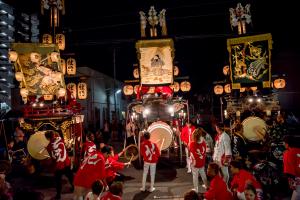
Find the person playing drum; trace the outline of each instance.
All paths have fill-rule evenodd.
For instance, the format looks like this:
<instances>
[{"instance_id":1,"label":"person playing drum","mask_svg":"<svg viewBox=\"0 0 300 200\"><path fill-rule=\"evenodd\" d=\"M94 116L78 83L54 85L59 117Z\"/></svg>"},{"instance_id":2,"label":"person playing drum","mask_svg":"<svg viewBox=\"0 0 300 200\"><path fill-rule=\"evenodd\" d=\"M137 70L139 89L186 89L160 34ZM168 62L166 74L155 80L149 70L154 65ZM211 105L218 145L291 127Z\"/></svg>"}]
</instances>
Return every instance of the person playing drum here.
<instances>
[{"instance_id":1,"label":"person playing drum","mask_svg":"<svg viewBox=\"0 0 300 200\"><path fill-rule=\"evenodd\" d=\"M215 145L213 155L213 161L218 164L219 164L220 167L223 175L224 180L228 185L229 175L228 166L230 162L232 155L231 145L231 141L229 136L224 130L224 125L223 123L219 123L215 125L215 126L217 133L216 137L215 138Z\"/></svg>"},{"instance_id":2,"label":"person playing drum","mask_svg":"<svg viewBox=\"0 0 300 200\"><path fill-rule=\"evenodd\" d=\"M195 126L190 123L192 122L187 121L185 126L183 128L180 136L181 140L185 146L186 159L187 167L188 170L187 173L191 173L191 161L189 155L189 151L188 147L190 143L192 140L192 133L194 132L195 128Z\"/></svg>"},{"instance_id":3,"label":"person playing drum","mask_svg":"<svg viewBox=\"0 0 300 200\"><path fill-rule=\"evenodd\" d=\"M152 192L155 190L154 185L156 169L156 165L160 156L160 151L157 145L157 144L154 143L150 141L150 133L146 131L147 132L144 132L144 140L141 145L141 153L144 161L144 165L142 183L142 188L140 188L141 191L145 191L145 186L148 172L150 166L150 175L151 181L150 190L148 191Z\"/></svg>"}]
</instances>

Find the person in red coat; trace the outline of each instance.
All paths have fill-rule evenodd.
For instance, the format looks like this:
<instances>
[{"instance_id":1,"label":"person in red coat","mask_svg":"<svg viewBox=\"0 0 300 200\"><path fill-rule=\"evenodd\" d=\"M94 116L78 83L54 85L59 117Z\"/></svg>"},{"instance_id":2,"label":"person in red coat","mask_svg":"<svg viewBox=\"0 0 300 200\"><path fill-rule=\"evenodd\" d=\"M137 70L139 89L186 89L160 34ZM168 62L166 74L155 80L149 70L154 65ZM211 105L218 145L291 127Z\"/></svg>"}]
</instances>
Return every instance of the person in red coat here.
<instances>
[{"instance_id":1,"label":"person in red coat","mask_svg":"<svg viewBox=\"0 0 300 200\"><path fill-rule=\"evenodd\" d=\"M106 156L107 158L110 153L110 149L108 146L107 148L103 148L101 149L101 153L96 150L95 151L90 153L84 160L76 173L74 180L75 189L74 194L75 200L79 200L83 198L88 192L91 188L93 183L97 180L102 180L102 181L106 186L105 177L106 179L105 168L105 162Z\"/></svg>"},{"instance_id":2,"label":"person in red coat","mask_svg":"<svg viewBox=\"0 0 300 200\"><path fill-rule=\"evenodd\" d=\"M244 190L245 192L245 187L249 184L253 185L255 187L256 191L256 199L259 200L263 199L263 194L261 185L251 173L243 169L241 169L241 163L238 161L233 160L233 161L230 162L230 170L233 176L231 183L231 189L233 192L233 193L237 195L238 199L245 199L245 195Z\"/></svg>"},{"instance_id":3,"label":"person in red coat","mask_svg":"<svg viewBox=\"0 0 300 200\"><path fill-rule=\"evenodd\" d=\"M96 146L94 142L94 140L95 138L93 133L87 133L86 137L86 141L84 143L82 147L82 155L83 159L88 156L88 155L96 150Z\"/></svg>"},{"instance_id":4,"label":"person in red coat","mask_svg":"<svg viewBox=\"0 0 300 200\"><path fill-rule=\"evenodd\" d=\"M186 172L191 173L191 162L189 153L190 153L188 148L190 143L192 140L192 133L194 132L195 128L196 127L192 125L191 122L187 121L185 126L183 128L180 135L181 140L183 143L185 147L186 159L187 167L188 171Z\"/></svg>"},{"instance_id":5,"label":"person in red coat","mask_svg":"<svg viewBox=\"0 0 300 200\"><path fill-rule=\"evenodd\" d=\"M113 183L109 188L109 192L108 190L106 193L104 193L100 200L122 200L123 188L123 184L119 182L117 182Z\"/></svg>"},{"instance_id":6,"label":"person in red coat","mask_svg":"<svg viewBox=\"0 0 300 200\"><path fill-rule=\"evenodd\" d=\"M142 142L140 151L144 161L144 165L142 183L142 188L140 188L141 191L145 191L145 188L147 176L150 167L150 176L151 180L150 189L149 191L152 192L155 190L154 185L156 169L156 165L160 156L160 151L157 145L158 144L153 143L149 140L150 138L150 133L148 132L144 132L144 141Z\"/></svg>"},{"instance_id":7,"label":"person in red coat","mask_svg":"<svg viewBox=\"0 0 300 200\"><path fill-rule=\"evenodd\" d=\"M288 178L289 183L289 187L293 190L292 199L291 197L292 200L296 199L300 199L300 150L299 145L297 139L292 136L288 135L283 138L286 150L283 155L283 171L284 175Z\"/></svg>"},{"instance_id":8,"label":"person in red coat","mask_svg":"<svg viewBox=\"0 0 300 200\"><path fill-rule=\"evenodd\" d=\"M69 157L68 156L64 142L62 138L57 134L53 131L46 131L45 134L46 139L50 141L48 147L47 145L47 150L55 162L55 173L56 191L56 195L53 199L59 200L61 199L62 181L62 176L64 173L67 177L71 185L71 190L75 189L74 188L73 183L73 174L71 170L71 162Z\"/></svg>"},{"instance_id":9,"label":"person in red coat","mask_svg":"<svg viewBox=\"0 0 300 200\"><path fill-rule=\"evenodd\" d=\"M194 133L193 134L193 140L190 144L189 146L191 162L191 167L192 171L194 188L196 192L199 192L198 183L198 181L199 173L201 177L205 188L208 186L207 181L207 179L205 171L206 149L206 144L203 135L204 134L201 129L195 129Z\"/></svg>"},{"instance_id":10,"label":"person in red coat","mask_svg":"<svg viewBox=\"0 0 300 200\"><path fill-rule=\"evenodd\" d=\"M227 186L223 178L221 177L220 172L220 168L218 164L213 162L208 165L207 174L208 176L212 178L211 183L210 181L210 186L207 192L204 193L204 196L206 200L233 200L233 197L230 191L228 191Z\"/></svg>"}]
</instances>

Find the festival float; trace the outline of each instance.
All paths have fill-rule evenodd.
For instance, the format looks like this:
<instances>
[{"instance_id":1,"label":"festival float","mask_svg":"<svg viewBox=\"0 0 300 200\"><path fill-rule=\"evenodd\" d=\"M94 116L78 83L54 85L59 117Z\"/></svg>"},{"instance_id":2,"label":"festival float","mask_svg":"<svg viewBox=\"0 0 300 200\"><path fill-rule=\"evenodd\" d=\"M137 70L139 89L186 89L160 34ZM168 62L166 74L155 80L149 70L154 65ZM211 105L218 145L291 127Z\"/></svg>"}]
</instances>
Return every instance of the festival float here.
<instances>
[{"instance_id":1,"label":"festival float","mask_svg":"<svg viewBox=\"0 0 300 200\"><path fill-rule=\"evenodd\" d=\"M140 17L140 21L141 39L136 42L136 47L139 64L134 65L133 74L134 79L125 81L125 85L123 89L124 95L135 98L127 107L127 114L126 119L127 123L133 123L137 126L139 131L137 139L134 141L136 146L140 145L141 138L143 131L149 131L151 135L150 140L156 143L163 153L165 152L169 158L170 148L180 148L180 162L182 162L182 152L179 134L186 121L189 121L189 108L188 101L174 94L180 92L185 93L190 91L191 85L189 81L179 77L179 68L174 65L175 52L173 39L167 37L167 29L165 16L166 10L164 9L158 13L152 5L148 13L148 17L143 11L139 11ZM126 146L126 139L123 145Z\"/></svg>"},{"instance_id":2,"label":"festival float","mask_svg":"<svg viewBox=\"0 0 300 200\"><path fill-rule=\"evenodd\" d=\"M76 97L83 99L87 97L87 85L83 82L65 84L65 76L76 75L76 62L74 58L68 58L67 61L61 58L60 52L65 49L65 35L55 32L59 25L59 17L60 13L64 14L64 5L59 1L42 1L41 4L42 15L45 10L50 13L50 25L53 34L44 34L42 38L42 43L12 43L9 55L9 60L14 64L15 79L19 82L20 94L24 104L22 109L23 117L19 119L20 126L24 131L30 135L27 145L28 152L32 158L40 161L45 160L50 157L46 149L49 142L45 137L44 133L48 130L54 131L62 137L69 152L73 154L73 165L78 165L80 161L80 149L83 130L83 123L84 117L81 113L82 108L80 104L76 101Z\"/></svg>"},{"instance_id":3,"label":"festival float","mask_svg":"<svg viewBox=\"0 0 300 200\"><path fill-rule=\"evenodd\" d=\"M238 33L237 37L227 39L227 48L229 55L229 65L223 66L223 73L225 77L225 81L221 81L215 82L214 89L214 94L220 98L221 106L221 120L229 123L230 128L226 131L231 134L232 143L233 159L242 160L248 168L252 170L259 180L267 187L278 184L282 165L284 146L282 141L284 133L284 129L274 133L274 127L283 121L280 111L280 103L278 97L278 91L284 88L286 83L284 76L272 75L271 66L272 35L270 33L255 35L247 34L247 26L252 23L249 3L245 7L238 3L236 8L230 8L230 21L232 29L237 29Z\"/></svg>"}]
</instances>

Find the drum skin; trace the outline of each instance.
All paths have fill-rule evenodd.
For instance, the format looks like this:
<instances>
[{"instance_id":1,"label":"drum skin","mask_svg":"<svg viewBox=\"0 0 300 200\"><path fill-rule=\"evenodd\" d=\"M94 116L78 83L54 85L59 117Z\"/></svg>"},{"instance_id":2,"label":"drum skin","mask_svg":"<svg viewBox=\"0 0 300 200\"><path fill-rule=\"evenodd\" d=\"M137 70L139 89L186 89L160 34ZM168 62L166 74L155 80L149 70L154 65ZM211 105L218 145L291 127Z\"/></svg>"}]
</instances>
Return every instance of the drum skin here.
<instances>
[{"instance_id":1,"label":"drum skin","mask_svg":"<svg viewBox=\"0 0 300 200\"><path fill-rule=\"evenodd\" d=\"M48 147L49 142L46 138L45 135L45 131L39 131L32 135L31 135L28 141L27 148L29 153L34 159L41 160L45 159L50 157L48 152L46 149L47 145Z\"/></svg>"},{"instance_id":2,"label":"drum skin","mask_svg":"<svg viewBox=\"0 0 300 200\"><path fill-rule=\"evenodd\" d=\"M165 150L169 148L173 140L173 132L171 128L167 123L159 121L160 122L154 122L148 127L148 131L150 134L150 141L156 143L159 149L161 150Z\"/></svg>"},{"instance_id":3,"label":"drum skin","mask_svg":"<svg viewBox=\"0 0 300 200\"><path fill-rule=\"evenodd\" d=\"M266 134L267 126L264 120L258 117L248 117L242 122L243 128L243 136L248 140L253 142L257 142L262 140L264 139Z\"/></svg>"}]
</instances>

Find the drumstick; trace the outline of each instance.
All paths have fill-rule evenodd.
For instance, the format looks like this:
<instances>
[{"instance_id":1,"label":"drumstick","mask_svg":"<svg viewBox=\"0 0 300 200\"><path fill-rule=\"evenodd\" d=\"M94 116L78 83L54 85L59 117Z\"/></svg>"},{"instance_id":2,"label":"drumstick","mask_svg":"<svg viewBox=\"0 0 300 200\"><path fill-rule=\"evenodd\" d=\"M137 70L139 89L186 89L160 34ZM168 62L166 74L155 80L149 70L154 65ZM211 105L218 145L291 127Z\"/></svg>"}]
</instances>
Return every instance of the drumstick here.
<instances>
[{"instance_id":1,"label":"drumstick","mask_svg":"<svg viewBox=\"0 0 300 200\"><path fill-rule=\"evenodd\" d=\"M161 151L164 143L165 138L164 140L164 137L160 147L160 151Z\"/></svg>"},{"instance_id":2,"label":"drumstick","mask_svg":"<svg viewBox=\"0 0 300 200\"><path fill-rule=\"evenodd\" d=\"M37 153L42 154L42 152L47 148L44 147Z\"/></svg>"},{"instance_id":3,"label":"drumstick","mask_svg":"<svg viewBox=\"0 0 300 200\"><path fill-rule=\"evenodd\" d=\"M127 164L127 169L130 165L132 160L134 156L133 152L131 155L132 155L129 161L130 164L128 166Z\"/></svg>"}]
</instances>

